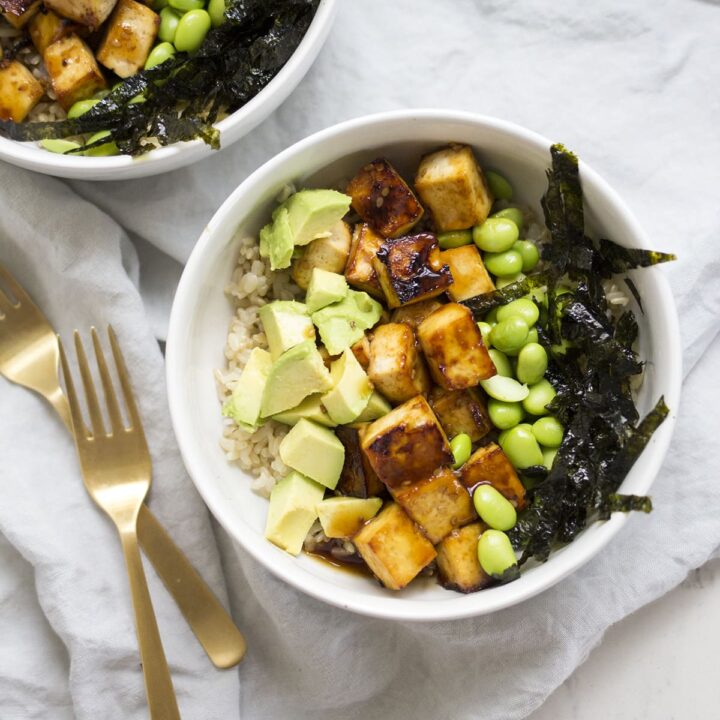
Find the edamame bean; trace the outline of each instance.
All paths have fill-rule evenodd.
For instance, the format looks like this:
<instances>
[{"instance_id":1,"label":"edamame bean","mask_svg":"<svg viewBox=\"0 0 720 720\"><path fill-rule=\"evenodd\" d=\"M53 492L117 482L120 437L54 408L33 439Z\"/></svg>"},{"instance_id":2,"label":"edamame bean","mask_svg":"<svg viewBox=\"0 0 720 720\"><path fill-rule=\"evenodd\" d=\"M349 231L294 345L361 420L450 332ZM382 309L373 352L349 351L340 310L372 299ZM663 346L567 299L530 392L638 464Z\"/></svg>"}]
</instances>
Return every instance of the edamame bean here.
<instances>
[{"instance_id":1,"label":"edamame bean","mask_svg":"<svg viewBox=\"0 0 720 720\"><path fill-rule=\"evenodd\" d=\"M180 20L180 16L176 11L169 7L165 7L160 12L160 23L158 33L158 37L162 42L173 43L178 25Z\"/></svg>"},{"instance_id":2,"label":"edamame bean","mask_svg":"<svg viewBox=\"0 0 720 720\"><path fill-rule=\"evenodd\" d=\"M119 154L119 149L114 141L109 142L89 149L84 152L84 155L94 157L110 156ZM109 137L111 133L108 131L101 131L94 134L87 140L86 145L90 145L106 137Z\"/></svg>"},{"instance_id":3,"label":"edamame bean","mask_svg":"<svg viewBox=\"0 0 720 720\"><path fill-rule=\"evenodd\" d=\"M193 52L201 46L207 34L211 27L211 20L209 14L204 10L200 9L191 10L183 15L179 22L175 35L175 39L174 43L177 50L183 52Z\"/></svg>"},{"instance_id":4,"label":"edamame bean","mask_svg":"<svg viewBox=\"0 0 720 720\"><path fill-rule=\"evenodd\" d=\"M506 573L512 568L517 566L517 560L509 538L503 531L489 529L482 533L478 542L478 560L483 571L494 578L507 577Z\"/></svg>"},{"instance_id":5,"label":"edamame bean","mask_svg":"<svg viewBox=\"0 0 720 720\"><path fill-rule=\"evenodd\" d=\"M564 429L561 423L554 416L547 416L539 419L532 425L533 433L540 444L549 448L557 448L562 444Z\"/></svg>"},{"instance_id":6,"label":"edamame bean","mask_svg":"<svg viewBox=\"0 0 720 720\"><path fill-rule=\"evenodd\" d=\"M497 324L497 315L498 307L496 307L487 312L484 321L491 325Z\"/></svg>"},{"instance_id":7,"label":"edamame bean","mask_svg":"<svg viewBox=\"0 0 720 720\"><path fill-rule=\"evenodd\" d=\"M472 444L470 436L464 432L454 436L450 442L450 448L454 459L453 468L456 469L462 466L470 457L472 450Z\"/></svg>"},{"instance_id":8,"label":"edamame bean","mask_svg":"<svg viewBox=\"0 0 720 720\"><path fill-rule=\"evenodd\" d=\"M63 139L42 139L39 144L42 148L50 152L61 154L63 154L71 150L77 149L81 147L79 143Z\"/></svg>"},{"instance_id":9,"label":"edamame bean","mask_svg":"<svg viewBox=\"0 0 720 720\"><path fill-rule=\"evenodd\" d=\"M509 250L518 239L519 234L517 226L512 220L505 218L489 217L480 225L474 227L472 231L472 238L478 248L486 252L495 253L500 253Z\"/></svg>"},{"instance_id":10,"label":"edamame bean","mask_svg":"<svg viewBox=\"0 0 720 720\"><path fill-rule=\"evenodd\" d=\"M554 462L555 457L558 451L558 448L543 448L543 465L549 470L551 470Z\"/></svg>"},{"instance_id":11,"label":"edamame bean","mask_svg":"<svg viewBox=\"0 0 720 720\"><path fill-rule=\"evenodd\" d=\"M510 362L504 353L495 348L491 348L488 352L495 366L498 375L506 377L513 377L514 373Z\"/></svg>"},{"instance_id":12,"label":"edamame bean","mask_svg":"<svg viewBox=\"0 0 720 720\"><path fill-rule=\"evenodd\" d=\"M508 207L492 214L490 217L500 217L512 220L518 228L518 231L521 232L524 224L524 219L522 211L516 207Z\"/></svg>"},{"instance_id":13,"label":"edamame bean","mask_svg":"<svg viewBox=\"0 0 720 720\"><path fill-rule=\"evenodd\" d=\"M532 431L532 428L526 424L520 424L508 430L501 444L503 450L514 467L521 470L533 466L543 464L543 457L538 443Z\"/></svg>"},{"instance_id":14,"label":"edamame bean","mask_svg":"<svg viewBox=\"0 0 720 720\"><path fill-rule=\"evenodd\" d=\"M99 102L99 99L91 98L89 99L81 100L74 103L69 109L67 113L67 119L73 119L79 117L87 112Z\"/></svg>"},{"instance_id":15,"label":"edamame bean","mask_svg":"<svg viewBox=\"0 0 720 720\"><path fill-rule=\"evenodd\" d=\"M483 261L488 271L498 277L504 277L513 276L520 272L522 268L522 257L517 251L511 250L498 253L486 253L483 257Z\"/></svg>"},{"instance_id":16,"label":"edamame bean","mask_svg":"<svg viewBox=\"0 0 720 720\"><path fill-rule=\"evenodd\" d=\"M529 387L528 395L523 401L523 406L527 413L531 415L540 416L546 415L550 412L545 407L555 398L556 392L547 379L543 379Z\"/></svg>"},{"instance_id":17,"label":"edamame bean","mask_svg":"<svg viewBox=\"0 0 720 720\"><path fill-rule=\"evenodd\" d=\"M517 350L523 346L527 339L529 329L527 324L522 317L515 315L504 320L500 321L493 327L490 335L490 339L493 346L502 352L508 353Z\"/></svg>"},{"instance_id":18,"label":"edamame bean","mask_svg":"<svg viewBox=\"0 0 720 720\"><path fill-rule=\"evenodd\" d=\"M513 191L512 186L506 178L500 174L494 171L486 171L485 176L492 194L496 200L512 201Z\"/></svg>"},{"instance_id":19,"label":"edamame bean","mask_svg":"<svg viewBox=\"0 0 720 720\"><path fill-rule=\"evenodd\" d=\"M519 273L515 275L499 278L498 278L495 284L497 289L501 289L517 282L519 282L526 278L523 273Z\"/></svg>"},{"instance_id":20,"label":"edamame bean","mask_svg":"<svg viewBox=\"0 0 720 720\"><path fill-rule=\"evenodd\" d=\"M175 55L175 48L171 42L162 42L154 47L150 53L145 63L145 69L149 69L154 67L160 65L170 59Z\"/></svg>"},{"instance_id":21,"label":"edamame bean","mask_svg":"<svg viewBox=\"0 0 720 720\"><path fill-rule=\"evenodd\" d=\"M526 342L526 343L538 343L539 339L537 328L533 327L534 328L530 328Z\"/></svg>"},{"instance_id":22,"label":"edamame bean","mask_svg":"<svg viewBox=\"0 0 720 720\"><path fill-rule=\"evenodd\" d=\"M205 8L205 0L168 0L168 5L182 13L185 13L194 10Z\"/></svg>"},{"instance_id":23,"label":"edamame bean","mask_svg":"<svg viewBox=\"0 0 720 720\"><path fill-rule=\"evenodd\" d=\"M492 529L504 531L510 530L516 524L517 516L515 508L502 494L491 485L479 485L473 493L473 502L476 510L481 519Z\"/></svg>"},{"instance_id":24,"label":"edamame bean","mask_svg":"<svg viewBox=\"0 0 720 720\"><path fill-rule=\"evenodd\" d=\"M532 385L542 380L547 369L548 363L548 359L546 351L541 345L536 342L530 342L520 349L518 356L516 374L519 381L525 383Z\"/></svg>"},{"instance_id":25,"label":"edamame bean","mask_svg":"<svg viewBox=\"0 0 720 720\"><path fill-rule=\"evenodd\" d=\"M520 402L506 402L500 401L494 398L489 398L487 408L490 419L493 425L500 430L507 430L512 428L519 424L524 417L524 411Z\"/></svg>"},{"instance_id":26,"label":"edamame bean","mask_svg":"<svg viewBox=\"0 0 720 720\"><path fill-rule=\"evenodd\" d=\"M537 266L540 257L538 247L533 243L526 240L518 240L512 245L512 250L518 251L522 258L522 271L525 273L532 271Z\"/></svg>"},{"instance_id":27,"label":"edamame bean","mask_svg":"<svg viewBox=\"0 0 720 720\"><path fill-rule=\"evenodd\" d=\"M225 0L209 0L207 9L212 21L213 27L217 27L224 22L224 15L226 8Z\"/></svg>"},{"instance_id":28,"label":"edamame bean","mask_svg":"<svg viewBox=\"0 0 720 720\"><path fill-rule=\"evenodd\" d=\"M477 324L482 336L483 344L487 346L490 344L489 338L492 327L489 323L481 321L477 323Z\"/></svg>"},{"instance_id":29,"label":"edamame bean","mask_svg":"<svg viewBox=\"0 0 720 720\"><path fill-rule=\"evenodd\" d=\"M441 249L450 249L459 247L470 244L474 238L471 230L461 230L457 231L450 231L437 234L438 243Z\"/></svg>"},{"instance_id":30,"label":"edamame bean","mask_svg":"<svg viewBox=\"0 0 720 720\"><path fill-rule=\"evenodd\" d=\"M497 314L498 322L501 322L514 316L519 316L524 320L529 327L533 326L537 321L539 317L539 309L533 301L526 298L520 298L500 307Z\"/></svg>"},{"instance_id":31,"label":"edamame bean","mask_svg":"<svg viewBox=\"0 0 720 720\"><path fill-rule=\"evenodd\" d=\"M520 384L515 378L500 375L496 375L480 382L481 388L492 398L506 402L520 402L526 398L529 391L527 386Z\"/></svg>"}]
</instances>

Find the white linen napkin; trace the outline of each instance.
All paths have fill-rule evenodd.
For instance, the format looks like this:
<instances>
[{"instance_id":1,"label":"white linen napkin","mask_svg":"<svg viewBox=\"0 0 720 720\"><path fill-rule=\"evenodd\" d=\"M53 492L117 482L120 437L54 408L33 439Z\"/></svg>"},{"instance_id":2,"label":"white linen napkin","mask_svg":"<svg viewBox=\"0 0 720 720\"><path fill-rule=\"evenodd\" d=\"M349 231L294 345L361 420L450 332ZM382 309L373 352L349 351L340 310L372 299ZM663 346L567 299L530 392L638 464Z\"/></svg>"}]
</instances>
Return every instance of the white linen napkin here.
<instances>
[{"instance_id":1,"label":"white linen napkin","mask_svg":"<svg viewBox=\"0 0 720 720\"><path fill-rule=\"evenodd\" d=\"M124 345L141 336L146 366L137 376L161 396L160 360L149 338L149 326L162 338L177 273L210 215L240 181L271 156L314 130L360 114L403 107L449 107L505 117L565 143L596 169L622 194L647 230L654 248L677 252L681 261L666 268L679 307L686 379L676 436L664 467L653 488L654 513L635 517L598 557L556 587L519 606L482 618L435 625L398 624L356 617L304 596L272 577L221 531L217 532L233 610L248 638L250 651L239 672L240 712L250 720L389 718L516 720L527 715L582 662L608 626L669 590L716 551L720 542L720 496L715 489L719 390L714 378L720 355L720 305L717 182L720 150L715 89L720 85L720 5L706 0L667 0L662 6L606 0L581 5L571 0L528 0L522 4L489 0L416 0L341 2L337 23L319 60L289 100L258 129L230 149L189 168L139 182L68 183L76 193L103 209L130 234L140 259L140 284L147 314L143 321L136 294L121 272L120 230L57 184L0 165L0 188L20 180L23 192L43 199L17 208L17 199L0 198L0 255L43 300L61 297L68 277L64 272L44 281L46 265L72 255L91 267L90 249L78 242L89 223L104 246L113 246L98 272L117 280L94 310L94 317L121 325ZM2 689L11 686L37 711L73 700L79 718L93 680L68 672L56 639L23 654L55 674L39 680L0 656L0 716L5 718ZM57 428L57 444L44 436L41 451L0 436L0 458L12 457L19 478L73 465ZM4 429L52 423L43 407L26 396L0 384L0 418ZM157 434L156 457L174 465L177 461L162 399L144 404L146 423ZM211 692L207 683L218 676L188 672L176 684L204 689L203 698L184 717L202 720L237 688ZM38 237L54 237L39 258L17 243L8 260L4 238L27 224ZM163 493L160 477L154 502L172 518L171 502L189 503L180 520L189 523L198 510L191 490ZM60 606L47 602L46 582L39 582L37 596L50 624L34 610L36 639L59 627ZM28 537L43 545L46 532L25 520L17 537L7 531L0 511L0 528L25 557L32 557L17 538ZM23 597L35 598L27 567L0 543L0 553L8 552ZM0 603L0 626L29 621L30 611ZM82 303L76 296L51 312L65 332L75 322L69 310ZM47 210L46 198L66 207L67 226L59 226ZM177 651L196 651L179 620ZM135 256L127 249L125 271L135 278ZM190 543L196 536L176 531L181 522L170 521L175 536ZM129 628L128 604L112 603ZM125 664L130 650L121 644L115 651ZM64 642L71 659L79 646ZM120 564L111 580L122 583ZM0 598L13 592L0 583ZM63 613L76 617L69 601ZM104 687L116 682L109 671Z\"/></svg>"}]
</instances>

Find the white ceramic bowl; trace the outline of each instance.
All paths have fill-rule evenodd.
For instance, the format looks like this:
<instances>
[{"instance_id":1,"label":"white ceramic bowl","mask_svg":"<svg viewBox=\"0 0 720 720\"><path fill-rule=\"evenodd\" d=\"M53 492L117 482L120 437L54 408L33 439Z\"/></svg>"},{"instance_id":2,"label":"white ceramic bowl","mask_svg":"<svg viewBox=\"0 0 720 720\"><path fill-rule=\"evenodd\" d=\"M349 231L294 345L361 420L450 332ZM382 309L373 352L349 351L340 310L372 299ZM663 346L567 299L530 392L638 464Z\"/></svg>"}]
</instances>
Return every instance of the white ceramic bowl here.
<instances>
[{"instance_id":1,"label":"white ceramic bowl","mask_svg":"<svg viewBox=\"0 0 720 720\"><path fill-rule=\"evenodd\" d=\"M364 162L385 154L410 178L422 152L454 140L472 145L485 165L501 170L510 180L521 199L537 207L546 185L545 170L550 164L550 141L523 128L495 119L462 113L430 110L394 112L362 118L326 129L292 146L262 166L235 190L208 224L185 269L175 298L167 347L167 376L172 420L186 466L205 501L220 523L247 551L272 572L300 590L328 603L367 615L404 620L434 621L484 614L522 601L555 584L599 552L626 522L626 515L615 514L609 522L594 524L569 545L554 553L546 564L528 567L517 582L467 595L444 590L432 580L416 582L400 593L389 592L366 578L338 570L309 556L291 557L262 538L268 501L253 494L242 471L227 462L219 445L223 425L212 370L224 365L223 349L233 310L223 291L235 265L237 232L254 234L266 223L280 189L289 181L310 186L332 186L338 179L351 176ZM663 393L672 411L622 485L623 492L643 494L649 490L668 448L679 403L681 371L677 316L669 287L661 269L649 269L631 273L644 302L645 315L637 314L641 332L641 355L648 360L645 380L639 395L639 410L644 414ZM589 228L628 246L651 247L640 226L617 194L587 165L580 164Z\"/></svg>"},{"instance_id":2,"label":"white ceramic bowl","mask_svg":"<svg viewBox=\"0 0 720 720\"><path fill-rule=\"evenodd\" d=\"M66 156L45 151L34 142L19 142L0 137L0 159L15 165L46 174L67 178L89 180L122 180L150 176L170 171L197 161L216 151L200 140L172 144L135 158L125 155L98 158ZM241 108L216 124L220 134L221 148L226 148L253 129L272 113L293 91L315 60L326 39L337 9L337 0L320 0L319 6L306 34L289 60L265 88Z\"/></svg>"}]
</instances>

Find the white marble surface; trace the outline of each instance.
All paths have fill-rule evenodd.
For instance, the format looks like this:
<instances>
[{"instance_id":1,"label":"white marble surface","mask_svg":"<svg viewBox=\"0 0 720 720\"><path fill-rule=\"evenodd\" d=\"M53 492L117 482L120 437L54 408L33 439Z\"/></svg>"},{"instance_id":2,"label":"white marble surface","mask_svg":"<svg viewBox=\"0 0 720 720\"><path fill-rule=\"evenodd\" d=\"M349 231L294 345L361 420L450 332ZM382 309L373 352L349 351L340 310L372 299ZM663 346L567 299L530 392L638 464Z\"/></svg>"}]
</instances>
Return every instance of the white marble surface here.
<instances>
[{"instance_id":1,"label":"white marble surface","mask_svg":"<svg viewBox=\"0 0 720 720\"><path fill-rule=\"evenodd\" d=\"M720 717L720 685L717 678L717 639L720 634L720 560L714 560L688 575L688 579L672 592L621 621L607 632L603 641L565 683L555 691L539 709L529 716L528 720L706 720Z\"/></svg>"}]
</instances>

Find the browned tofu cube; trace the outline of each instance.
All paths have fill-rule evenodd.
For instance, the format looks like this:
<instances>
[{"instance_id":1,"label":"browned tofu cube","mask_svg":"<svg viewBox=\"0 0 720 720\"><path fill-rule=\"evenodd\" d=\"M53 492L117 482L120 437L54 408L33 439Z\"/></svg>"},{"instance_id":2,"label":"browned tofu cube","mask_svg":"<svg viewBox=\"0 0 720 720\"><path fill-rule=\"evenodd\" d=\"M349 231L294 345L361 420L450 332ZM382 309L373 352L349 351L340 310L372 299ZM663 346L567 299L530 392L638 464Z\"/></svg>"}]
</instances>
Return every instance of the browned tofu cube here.
<instances>
[{"instance_id":1,"label":"browned tofu cube","mask_svg":"<svg viewBox=\"0 0 720 720\"><path fill-rule=\"evenodd\" d=\"M395 323L404 323L410 325L415 331L420 323L435 310L441 307L441 303L436 299L430 299L421 301L408 305L402 306L393 310L390 320Z\"/></svg>"},{"instance_id":2,"label":"browned tofu cube","mask_svg":"<svg viewBox=\"0 0 720 720\"><path fill-rule=\"evenodd\" d=\"M405 234L419 221L424 212L413 192L394 167L386 159L380 158L363 167L350 182L346 190L347 194L351 196L353 208L363 220L384 237L395 237Z\"/></svg>"},{"instance_id":3,"label":"browned tofu cube","mask_svg":"<svg viewBox=\"0 0 720 720\"><path fill-rule=\"evenodd\" d=\"M335 429L335 433L345 448L345 458L343 468L336 489L339 494L361 498L376 497L385 494L386 488L367 461L364 453L361 448L361 439L365 429L360 427L339 426Z\"/></svg>"},{"instance_id":4,"label":"browned tofu cube","mask_svg":"<svg viewBox=\"0 0 720 720\"><path fill-rule=\"evenodd\" d=\"M405 484L409 484L428 477L441 467L450 464L453 459L447 438L435 415L424 397L418 396L395 408L389 413L370 424L361 442L364 451L371 465L381 480L391 489L396 489Z\"/></svg>"},{"instance_id":5,"label":"browned tofu cube","mask_svg":"<svg viewBox=\"0 0 720 720\"><path fill-rule=\"evenodd\" d=\"M348 224L341 220L331 228L327 237L321 237L314 240L303 249L301 256L292 262L291 274L293 279L301 289L307 290L312 274L312 269L317 268L340 274L344 273L350 252L352 238Z\"/></svg>"},{"instance_id":6,"label":"browned tofu cube","mask_svg":"<svg viewBox=\"0 0 720 720\"><path fill-rule=\"evenodd\" d=\"M415 187L421 198L430 211L438 231L462 230L481 223L487 218L492 205L493 198L481 169L476 160L471 148L466 145L451 145L422 158L415 179Z\"/></svg>"},{"instance_id":7,"label":"browned tofu cube","mask_svg":"<svg viewBox=\"0 0 720 720\"><path fill-rule=\"evenodd\" d=\"M361 366L364 370L368 369L370 362L370 339L366 333L363 337L351 346L351 350Z\"/></svg>"},{"instance_id":8,"label":"browned tofu cube","mask_svg":"<svg viewBox=\"0 0 720 720\"><path fill-rule=\"evenodd\" d=\"M422 571L436 556L435 549L397 503L390 503L354 536L353 543L370 569L387 588L395 590L402 589Z\"/></svg>"},{"instance_id":9,"label":"browned tofu cube","mask_svg":"<svg viewBox=\"0 0 720 720\"><path fill-rule=\"evenodd\" d=\"M491 443L478 449L459 470L460 478L463 484L470 490L479 484L490 484L513 504L517 509L523 509L525 505L525 490L515 470L507 457L500 447L496 443Z\"/></svg>"},{"instance_id":10,"label":"browned tofu cube","mask_svg":"<svg viewBox=\"0 0 720 720\"><path fill-rule=\"evenodd\" d=\"M29 34L34 45L38 52L42 55L48 46L64 37L71 34L77 30L78 26L74 23L64 18L62 18L50 10L42 9L42 11L36 14L31 21L29 25Z\"/></svg>"},{"instance_id":11,"label":"browned tofu cube","mask_svg":"<svg viewBox=\"0 0 720 720\"><path fill-rule=\"evenodd\" d=\"M116 4L117 0L44 0L45 6L61 16L72 20L80 24L94 29L98 29L110 15Z\"/></svg>"},{"instance_id":12,"label":"browned tofu cube","mask_svg":"<svg viewBox=\"0 0 720 720\"><path fill-rule=\"evenodd\" d=\"M483 343L481 333L468 307L455 303L448 303L435 311L422 322L418 329L418 337L433 379L444 388L449 390L462 389L477 386L479 382L496 374L496 369Z\"/></svg>"},{"instance_id":13,"label":"browned tofu cube","mask_svg":"<svg viewBox=\"0 0 720 720\"><path fill-rule=\"evenodd\" d=\"M428 233L385 240L372 260L372 264L389 307L394 308L432 298L444 292L452 284L452 277L448 266L442 263L436 237Z\"/></svg>"},{"instance_id":14,"label":"browned tofu cube","mask_svg":"<svg viewBox=\"0 0 720 720\"><path fill-rule=\"evenodd\" d=\"M453 281L447 291L451 299L457 302L495 290L495 286L485 267L479 251L475 245L473 244L447 250L440 253L441 261L449 266Z\"/></svg>"},{"instance_id":15,"label":"browned tofu cube","mask_svg":"<svg viewBox=\"0 0 720 720\"><path fill-rule=\"evenodd\" d=\"M477 517L470 494L458 480L450 468L441 468L432 476L409 485L403 486L393 491L394 499L419 526L432 543L436 544L453 530L475 520Z\"/></svg>"},{"instance_id":16,"label":"browned tofu cube","mask_svg":"<svg viewBox=\"0 0 720 720\"><path fill-rule=\"evenodd\" d=\"M147 6L133 0L119 0L108 24L106 35L97 53L97 58L100 63L112 70L121 78L126 78L137 73L143 67L152 47L158 32L160 17Z\"/></svg>"},{"instance_id":17,"label":"browned tofu cube","mask_svg":"<svg viewBox=\"0 0 720 720\"><path fill-rule=\"evenodd\" d=\"M41 0L15 0L11 2L0 3L4 10L6 11L2 13L7 22L17 29L21 29L26 26L33 17L37 14L41 7ZM0 58L2 53L0 51Z\"/></svg>"},{"instance_id":18,"label":"browned tofu cube","mask_svg":"<svg viewBox=\"0 0 720 720\"><path fill-rule=\"evenodd\" d=\"M451 391L436 386L431 390L430 403L448 437L452 438L462 433L469 435L473 443L477 442L490 432L492 425L488 415L486 403L477 390L473 388Z\"/></svg>"},{"instance_id":19,"label":"browned tofu cube","mask_svg":"<svg viewBox=\"0 0 720 720\"><path fill-rule=\"evenodd\" d=\"M416 338L411 326L401 323L389 323L375 327L370 344L369 364L367 370L368 375L375 388L392 403L396 404L404 402L418 395L427 393L430 388L430 379L422 357L418 350Z\"/></svg>"},{"instance_id":20,"label":"browned tofu cube","mask_svg":"<svg viewBox=\"0 0 720 720\"><path fill-rule=\"evenodd\" d=\"M28 114L44 94L43 87L27 68L18 61L0 62L0 120L11 120L18 123L24 120Z\"/></svg>"},{"instance_id":21,"label":"browned tofu cube","mask_svg":"<svg viewBox=\"0 0 720 720\"><path fill-rule=\"evenodd\" d=\"M476 592L487 586L492 582L492 578L485 573L479 563L477 551L479 538L485 528L483 524L478 522L463 527L453 531L437 546L437 562L439 581L445 588L465 593Z\"/></svg>"},{"instance_id":22,"label":"browned tofu cube","mask_svg":"<svg viewBox=\"0 0 720 720\"><path fill-rule=\"evenodd\" d=\"M100 90L106 87L106 82L90 49L78 36L73 34L59 40L47 47L43 55L45 65L52 82L52 86L60 105L67 111L77 101L90 97Z\"/></svg>"},{"instance_id":23,"label":"browned tofu cube","mask_svg":"<svg viewBox=\"0 0 720 720\"><path fill-rule=\"evenodd\" d=\"M383 242L384 238L376 233L368 224L358 224L354 228L349 256L345 270L345 276L348 283L354 287L367 292L377 298L385 299L373 266L372 261Z\"/></svg>"}]
</instances>

